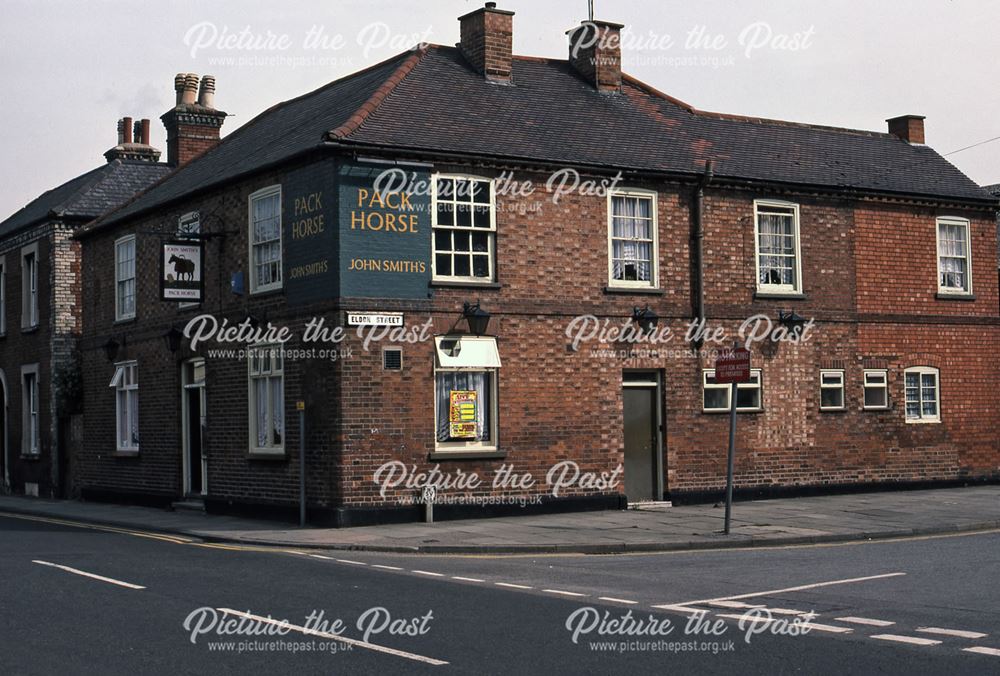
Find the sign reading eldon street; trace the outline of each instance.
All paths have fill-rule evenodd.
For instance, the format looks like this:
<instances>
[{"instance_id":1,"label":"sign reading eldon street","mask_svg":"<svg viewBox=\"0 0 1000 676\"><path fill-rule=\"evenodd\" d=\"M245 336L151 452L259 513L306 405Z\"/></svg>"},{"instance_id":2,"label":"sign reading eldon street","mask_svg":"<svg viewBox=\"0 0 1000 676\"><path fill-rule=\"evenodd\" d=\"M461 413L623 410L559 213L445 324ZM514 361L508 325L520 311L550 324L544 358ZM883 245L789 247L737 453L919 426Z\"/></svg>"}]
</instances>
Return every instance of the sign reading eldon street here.
<instances>
[{"instance_id":1,"label":"sign reading eldon street","mask_svg":"<svg viewBox=\"0 0 1000 676\"><path fill-rule=\"evenodd\" d=\"M750 351L745 348L735 348L735 349L719 353L715 365L715 381L720 384L743 383L750 381Z\"/></svg>"}]
</instances>

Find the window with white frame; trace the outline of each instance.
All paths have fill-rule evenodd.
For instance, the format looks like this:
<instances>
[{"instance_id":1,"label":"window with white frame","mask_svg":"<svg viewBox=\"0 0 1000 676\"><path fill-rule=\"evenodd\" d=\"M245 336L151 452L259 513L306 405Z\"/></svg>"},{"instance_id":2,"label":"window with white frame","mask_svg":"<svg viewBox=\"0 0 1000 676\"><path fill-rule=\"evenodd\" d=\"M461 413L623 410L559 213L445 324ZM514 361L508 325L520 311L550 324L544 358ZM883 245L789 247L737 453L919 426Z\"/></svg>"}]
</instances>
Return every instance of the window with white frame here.
<instances>
[{"instance_id":1,"label":"window with white frame","mask_svg":"<svg viewBox=\"0 0 1000 676\"><path fill-rule=\"evenodd\" d=\"M905 396L905 418L907 422L940 422L939 379L939 370L931 367L915 367L904 370Z\"/></svg>"},{"instance_id":2,"label":"window with white frame","mask_svg":"<svg viewBox=\"0 0 1000 676\"><path fill-rule=\"evenodd\" d=\"M133 234L116 240L115 247L115 315L116 321L130 319L136 317L136 239Z\"/></svg>"},{"instance_id":3,"label":"window with white frame","mask_svg":"<svg viewBox=\"0 0 1000 676\"><path fill-rule=\"evenodd\" d=\"M868 369L863 371L863 408L867 410L878 410L888 408L888 393L887 370L881 369Z\"/></svg>"},{"instance_id":4,"label":"window with white frame","mask_svg":"<svg viewBox=\"0 0 1000 676\"><path fill-rule=\"evenodd\" d=\"M433 275L434 279L482 282L492 282L495 275L495 237L496 231L494 186L491 180L460 176L437 175L434 180L433 261Z\"/></svg>"},{"instance_id":5,"label":"window with white frame","mask_svg":"<svg viewBox=\"0 0 1000 676\"><path fill-rule=\"evenodd\" d=\"M22 275L22 317L21 326L25 329L33 328L39 326L38 270L39 262L38 243L36 242L21 249Z\"/></svg>"},{"instance_id":6,"label":"window with white frame","mask_svg":"<svg viewBox=\"0 0 1000 676\"><path fill-rule=\"evenodd\" d=\"M826 411L843 410L845 407L845 391L844 386L845 374L844 370L830 369L824 369L820 371L820 410Z\"/></svg>"},{"instance_id":7,"label":"window with white frame","mask_svg":"<svg viewBox=\"0 0 1000 676\"><path fill-rule=\"evenodd\" d=\"M251 293L280 289L282 285L282 247L281 186L276 184L253 193L249 198L250 286Z\"/></svg>"},{"instance_id":8,"label":"window with white frame","mask_svg":"<svg viewBox=\"0 0 1000 676\"><path fill-rule=\"evenodd\" d=\"M755 235L757 286L758 291L770 293L796 294L802 292L799 232L799 205L790 203L773 201L756 200L754 204L755 220Z\"/></svg>"},{"instance_id":9,"label":"window with white frame","mask_svg":"<svg viewBox=\"0 0 1000 676\"><path fill-rule=\"evenodd\" d=\"M22 408L23 412L22 425L22 454L27 455L36 455L40 454L39 381L38 364L23 366L21 370L22 377L23 403Z\"/></svg>"},{"instance_id":10,"label":"window with white frame","mask_svg":"<svg viewBox=\"0 0 1000 676\"><path fill-rule=\"evenodd\" d=\"M636 287L655 287L657 283L657 219L656 194L648 191L631 190L620 192L614 192L609 195L608 213L609 225L609 286Z\"/></svg>"},{"instance_id":11,"label":"window with white frame","mask_svg":"<svg viewBox=\"0 0 1000 676\"><path fill-rule=\"evenodd\" d=\"M435 337L436 349L435 378L435 445L438 451L493 451L497 449L498 419L497 389L500 361L495 338L464 336Z\"/></svg>"},{"instance_id":12,"label":"window with white frame","mask_svg":"<svg viewBox=\"0 0 1000 676\"><path fill-rule=\"evenodd\" d=\"M6 256L0 256L0 335L6 334Z\"/></svg>"},{"instance_id":13,"label":"window with white frame","mask_svg":"<svg viewBox=\"0 0 1000 676\"><path fill-rule=\"evenodd\" d=\"M938 274L938 292L946 294L968 294L972 292L971 279L970 229L968 220L957 218L937 218Z\"/></svg>"},{"instance_id":14,"label":"window with white frame","mask_svg":"<svg viewBox=\"0 0 1000 676\"><path fill-rule=\"evenodd\" d=\"M721 412L730 411L732 384L717 383L714 369L704 369L703 374L703 412ZM737 384L737 410L749 412L762 410L762 377L760 369L751 369L750 382Z\"/></svg>"},{"instance_id":15,"label":"window with white frame","mask_svg":"<svg viewBox=\"0 0 1000 676\"><path fill-rule=\"evenodd\" d=\"M283 361L282 345L259 345L248 349L249 373L249 416L250 452L257 454L283 454L285 431Z\"/></svg>"},{"instance_id":16,"label":"window with white frame","mask_svg":"<svg viewBox=\"0 0 1000 676\"><path fill-rule=\"evenodd\" d=\"M121 452L139 452L139 435L138 412L139 390L137 362L131 361L116 364L114 374L108 386L115 390L116 404L116 449Z\"/></svg>"}]
</instances>

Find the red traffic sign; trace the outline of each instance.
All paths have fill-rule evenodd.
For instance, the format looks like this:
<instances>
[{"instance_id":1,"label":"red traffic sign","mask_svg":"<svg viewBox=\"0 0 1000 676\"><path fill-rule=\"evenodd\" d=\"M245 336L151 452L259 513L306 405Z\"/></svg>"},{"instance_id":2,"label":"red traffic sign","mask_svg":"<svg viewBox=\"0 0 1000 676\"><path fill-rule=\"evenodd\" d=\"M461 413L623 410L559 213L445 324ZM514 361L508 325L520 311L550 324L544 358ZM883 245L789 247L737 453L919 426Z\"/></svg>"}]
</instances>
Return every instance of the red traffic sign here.
<instances>
[{"instance_id":1,"label":"red traffic sign","mask_svg":"<svg viewBox=\"0 0 1000 676\"><path fill-rule=\"evenodd\" d=\"M745 348L737 348L718 354L715 365L715 381L720 384L743 383L750 381L750 351Z\"/></svg>"}]
</instances>

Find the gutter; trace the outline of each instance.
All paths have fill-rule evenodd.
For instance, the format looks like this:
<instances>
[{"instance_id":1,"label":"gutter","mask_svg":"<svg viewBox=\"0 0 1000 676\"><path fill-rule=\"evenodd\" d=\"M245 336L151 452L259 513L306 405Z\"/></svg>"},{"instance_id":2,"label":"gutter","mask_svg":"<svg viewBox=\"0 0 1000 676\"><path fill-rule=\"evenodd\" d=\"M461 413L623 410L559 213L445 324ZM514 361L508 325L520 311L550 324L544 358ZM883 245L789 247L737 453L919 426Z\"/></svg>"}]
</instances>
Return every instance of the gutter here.
<instances>
[{"instance_id":1,"label":"gutter","mask_svg":"<svg viewBox=\"0 0 1000 676\"><path fill-rule=\"evenodd\" d=\"M706 159L704 172L695 189L693 228L695 279L696 294L695 299L695 318L700 328L706 319L705 314L704 281L703 248L704 232L703 223L704 201L704 190L711 182L714 176L712 159Z\"/></svg>"}]
</instances>

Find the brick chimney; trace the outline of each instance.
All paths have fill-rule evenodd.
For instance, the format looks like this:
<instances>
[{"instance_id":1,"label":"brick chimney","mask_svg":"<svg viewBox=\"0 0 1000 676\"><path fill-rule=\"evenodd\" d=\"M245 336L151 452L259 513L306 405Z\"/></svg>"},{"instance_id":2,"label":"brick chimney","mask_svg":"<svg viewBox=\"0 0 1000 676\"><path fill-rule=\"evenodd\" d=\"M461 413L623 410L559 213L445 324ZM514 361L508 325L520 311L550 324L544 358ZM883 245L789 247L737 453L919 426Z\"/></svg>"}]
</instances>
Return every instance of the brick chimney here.
<instances>
[{"instance_id":1,"label":"brick chimney","mask_svg":"<svg viewBox=\"0 0 1000 676\"><path fill-rule=\"evenodd\" d=\"M174 167L181 166L216 145L220 140L220 129L228 113L214 109L215 77L207 74L200 79L195 73L180 73L175 76L174 84L176 97L175 107L160 117L167 131L167 163Z\"/></svg>"},{"instance_id":2,"label":"brick chimney","mask_svg":"<svg viewBox=\"0 0 1000 676\"><path fill-rule=\"evenodd\" d=\"M889 134L893 135L911 144L925 144L924 123L925 117L917 115L904 115L887 120Z\"/></svg>"},{"instance_id":3,"label":"brick chimney","mask_svg":"<svg viewBox=\"0 0 1000 676\"><path fill-rule=\"evenodd\" d=\"M569 37L569 61L582 77L601 92L621 92L621 46L620 31L623 25L604 21L584 21L580 25L566 32Z\"/></svg>"},{"instance_id":4,"label":"brick chimney","mask_svg":"<svg viewBox=\"0 0 1000 676\"><path fill-rule=\"evenodd\" d=\"M495 2L487 2L484 7L459 17L461 39L458 46L464 57L474 69L488 80L500 83L510 83L512 78L512 19L515 12L497 9Z\"/></svg>"},{"instance_id":5,"label":"brick chimney","mask_svg":"<svg viewBox=\"0 0 1000 676\"><path fill-rule=\"evenodd\" d=\"M160 150L151 146L149 140L150 120L145 118L134 122L132 117L124 117L117 122L117 134L118 144L103 154L109 163L115 160L135 160L153 162L157 162L161 155Z\"/></svg>"}]
</instances>

